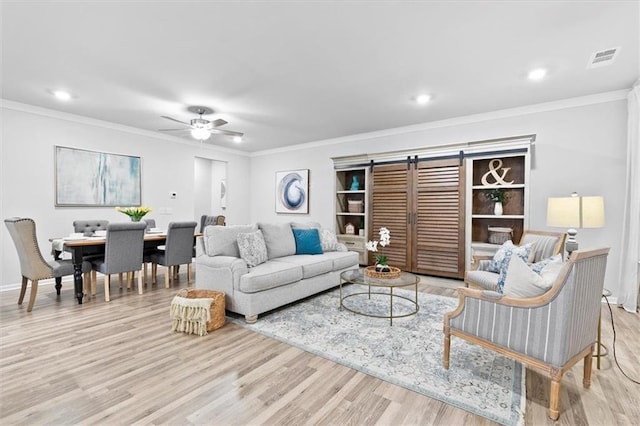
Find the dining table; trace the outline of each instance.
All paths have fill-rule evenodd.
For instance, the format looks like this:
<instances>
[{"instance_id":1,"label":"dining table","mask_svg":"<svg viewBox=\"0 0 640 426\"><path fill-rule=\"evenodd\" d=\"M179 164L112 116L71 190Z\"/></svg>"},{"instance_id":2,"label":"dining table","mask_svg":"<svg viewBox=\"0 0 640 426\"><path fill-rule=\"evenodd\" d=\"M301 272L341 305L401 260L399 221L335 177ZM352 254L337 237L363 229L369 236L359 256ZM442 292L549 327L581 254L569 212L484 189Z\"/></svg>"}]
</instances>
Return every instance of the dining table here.
<instances>
[{"instance_id":1,"label":"dining table","mask_svg":"<svg viewBox=\"0 0 640 426\"><path fill-rule=\"evenodd\" d=\"M62 252L66 252L70 253L74 269L74 287L75 295L79 304L82 304L84 295L83 288L83 281L82 264L85 259L94 256L104 255L106 242L106 236L89 236L85 237L61 237L51 238L52 248L52 254L56 260L60 259ZM146 233L144 237L144 251L154 249L165 244L167 237L166 231L154 233ZM56 291L60 295L61 284L61 280L56 279ZM200 233L194 233L194 246L196 237L203 235Z\"/></svg>"}]
</instances>

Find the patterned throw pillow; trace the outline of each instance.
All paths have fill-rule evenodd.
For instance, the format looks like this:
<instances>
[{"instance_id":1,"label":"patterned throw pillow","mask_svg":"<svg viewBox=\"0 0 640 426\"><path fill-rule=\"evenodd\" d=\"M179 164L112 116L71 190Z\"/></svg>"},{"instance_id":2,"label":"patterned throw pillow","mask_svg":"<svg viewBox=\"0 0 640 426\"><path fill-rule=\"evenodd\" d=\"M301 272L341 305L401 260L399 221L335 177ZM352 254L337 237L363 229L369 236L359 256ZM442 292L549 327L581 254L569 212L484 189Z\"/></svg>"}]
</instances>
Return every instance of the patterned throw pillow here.
<instances>
[{"instance_id":1,"label":"patterned throw pillow","mask_svg":"<svg viewBox=\"0 0 640 426\"><path fill-rule=\"evenodd\" d=\"M332 230L322 228L320 232L321 245L324 252L331 251L337 251L339 246L336 235Z\"/></svg>"},{"instance_id":2,"label":"patterned throw pillow","mask_svg":"<svg viewBox=\"0 0 640 426\"><path fill-rule=\"evenodd\" d=\"M499 276L497 284L497 288L500 293L502 293L510 259L514 254L521 258L525 262L527 261L530 255L533 245L532 243L526 244L522 246L516 246L509 240L503 244L494 257L490 266L490 271L499 273Z\"/></svg>"},{"instance_id":3,"label":"patterned throw pillow","mask_svg":"<svg viewBox=\"0 0 640 426\"><path fill-rule=\"evenodd\" d=\"M268 261L266 244L262 232L259 230L251 233L239 233L237 236L237 242L241 258L246 262L249 267L253 267L265 262Z\"/></svg>"},{"instance_id":4,"label":"patterned throw pillow","mask_svg":"<svg viewBox=\"0 0 640 426\"><path fill-rule=\"evenodd\" d=\"M520 256L526 262L530 254L533 245L532 243L521 246L516 246L510 239L509 241L504 242L494 255L493 258L488 266L488 271L498 273L504 268L508 267L510 257L514 252ZM525 252L527 256L524 256Z\"/></svg>"}]
</instances>

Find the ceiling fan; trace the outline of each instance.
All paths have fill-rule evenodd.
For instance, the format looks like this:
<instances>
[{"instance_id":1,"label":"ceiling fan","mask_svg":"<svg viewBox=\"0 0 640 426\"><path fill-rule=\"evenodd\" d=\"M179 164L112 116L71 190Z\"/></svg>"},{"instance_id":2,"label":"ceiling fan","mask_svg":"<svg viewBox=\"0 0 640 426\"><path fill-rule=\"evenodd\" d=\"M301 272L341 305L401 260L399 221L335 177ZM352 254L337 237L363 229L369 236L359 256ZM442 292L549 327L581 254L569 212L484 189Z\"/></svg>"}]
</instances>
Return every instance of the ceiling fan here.
<instances>
[{"instance_id":1,"label":"ceiling fan","mask_svg":"<svg viewBox=\"0 0 640 426\"><path fill-rule=\"evenodd\" d=\"M204 115L212 114L214 112L211 108L199 106L192 106L187 108L188 111L199 115L199 117L190 120L190 122L186 122L167 116L160 116L163 118L179 123L186 127L173 129L159 129L159 131L181 131L190 130L191 136L198 140L203 141L208 139L213 134L219 134L233 136L235 141L240 142L244 133L228 130L219 129L219 127L228 123L224 119L208 120L202 117Z\"/></svg>"}]
</instances>

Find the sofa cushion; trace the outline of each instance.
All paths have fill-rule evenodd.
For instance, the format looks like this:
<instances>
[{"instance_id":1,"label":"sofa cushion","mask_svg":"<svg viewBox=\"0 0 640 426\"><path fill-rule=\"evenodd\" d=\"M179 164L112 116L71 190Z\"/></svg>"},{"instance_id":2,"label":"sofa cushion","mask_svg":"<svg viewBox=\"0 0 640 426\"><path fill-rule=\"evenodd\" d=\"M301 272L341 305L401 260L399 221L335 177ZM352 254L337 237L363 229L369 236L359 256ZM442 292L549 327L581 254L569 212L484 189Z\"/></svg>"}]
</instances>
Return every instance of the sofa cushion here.
<instances>
[{"instance_id":1,"label":"sofa cushion","mask_svg":"<svg viewBox=\"0 0 640 426\"><path fill-rule=\"evenodd\" d=\"M237 237L237 242L241 258L246 262L249 267L253 267L265 262L268 260L266 246L261 230L250 233L239 233Z\"/></svg>"},{"instance_id":2,"label":"sofa cushion","mask_svg":"<svg viewBox=\"0 0 640 426\"><path fill-rule=\"evenodd\" d=\"M466 279L483 288L487 290L494 291L498 291L498 285L499 274L493 272L477 270L472 271L468 271L466 275Z\"/></svg>"},{"instance_id":3,"label":"sofa cushion","mask_svg":"<svg viewBox=\"0 0 640 426\"><path fill-rule=\"evenodd\" d=\"M255 232L258 228L256 224L251 224L249 225L212 226L205 227L203 238L207 255L212 256L222 255L227 256L240 257L240 255L237 243L237 235L240 233L246 233Z\"/></svg>"},{"instance_id":4,"label":"sofa cushion","mask_svg":"<svg viewBox=\"0 0 640 426\"><path fill-rule=\"evenodd\" d=\"M277 224L273 223L259 223L258 225L263 234L267 248L268 258L272 259L285 256L294 255L296 252L296 246L294 237L290 223Z\"/></svg>"},{"instance_id":5,"label":"sofa cushion","mask_svg":"<svg viewBox=\"0 0 640 426\"><path fill-rule=\"evenodd\" d=\"M330 272L333 270L333 259L329 257L328 258L323 255L293 255L272 260L275 262L280 262L293 264L301 267L304 279L310 278L315 276Z\"/></svg>"},{"instance_id":6,"label":"sofa cushion","mask_svg":"<svg viewBox=\"0 0 640 426\"><path fill-rule=\"evenodd\" d=\"M240 277L239 290L245 293L253 293L266 290L299 281L303 278L303 272L301 266L286 262L268 261L250 269L248 273Z\"/></svg>"},{"instance_id":7,"label":"sofa cushion","mask_svg":"<svg viewBox=\"0 0 640 426\"><path fill-rule=\"evenodd\" d=\"M314 228L306 229L293 228L294 239L296 244L296 255L315 255L323 253L318 229Z\"/></svg>"},{"instance_id":8,"label":"sofa cushion","mask_svg":"<svg viewBox=\"0 0 640 426\"><path fill-rule=\"evenodd\" d=\"M359 265L359 255L357 252L349 251L335 251L333 252L325 252L322 256L322 258L330 258L333 263L333 271L337 271L342 270L348 268L357 268Z\"/></svg>"}]
</instances>

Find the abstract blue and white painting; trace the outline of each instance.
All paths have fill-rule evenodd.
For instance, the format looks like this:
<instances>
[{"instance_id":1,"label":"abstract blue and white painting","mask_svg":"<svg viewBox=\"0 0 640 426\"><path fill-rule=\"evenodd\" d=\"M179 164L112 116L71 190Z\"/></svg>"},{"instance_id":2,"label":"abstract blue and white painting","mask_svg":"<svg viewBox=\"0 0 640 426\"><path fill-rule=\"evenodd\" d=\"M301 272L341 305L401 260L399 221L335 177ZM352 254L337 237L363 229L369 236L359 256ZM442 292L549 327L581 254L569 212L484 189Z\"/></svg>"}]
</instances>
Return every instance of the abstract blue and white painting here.
<instances>
[{"instance_id":1,"label":"abstract blue and white painting","mask_svg":"<svg viewBox=\"0 0 640 426\"><path fill-rule=\"evenodd\" d=\"M56 176L56 206L139 206L141 202L141 180L140 157L114 154L57 146L55 150Z\"/></svg>"},{"instance_id":2,"label":"abstract blue and white painting","mask_svg":"<svg viewBox=\"0 0 640 426\"><path fill-rule=\"evenodd\" d=\"M308 214L309 184L308 177L309 173L308 169L299 170L276 172L276 213L299 213Z\"/></svg>"}]
</instances>

